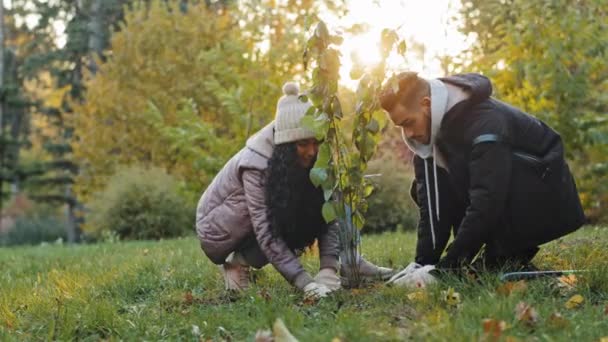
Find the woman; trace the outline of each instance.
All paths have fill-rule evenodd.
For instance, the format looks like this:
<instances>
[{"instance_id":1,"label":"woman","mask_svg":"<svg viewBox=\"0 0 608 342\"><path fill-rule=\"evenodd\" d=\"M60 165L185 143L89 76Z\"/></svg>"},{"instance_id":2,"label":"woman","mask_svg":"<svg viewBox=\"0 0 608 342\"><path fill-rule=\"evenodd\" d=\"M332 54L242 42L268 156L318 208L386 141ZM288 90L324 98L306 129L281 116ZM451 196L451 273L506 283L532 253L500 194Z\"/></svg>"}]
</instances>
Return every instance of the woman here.
<instances>
[{"instance_id":1,"label":"woman","mask_svg":"<svg viewBox=\"0 0 608 342\"><path fill-rule=\"evenodd\" d=\"M275 120L249 139L245 147L228 162L205 191L198 203L196 221L197 233L204 253L222 269L227 289L242 290L249 286L249 267L260 268L270 263L292 284L310 295L322 297L342 286L337 274L339 254L338 225L328 225L322 220L321 209L324 200L322 191L311 184L308 174L316 159L319 144L313 133L299 124L311 104L300 99L298 85L287 82L283 87L284 96L278 100ZM304 270L297 256L307 247L313 244L315 240L319 241L320 271L314 278ZM361 260L362 266L374 275L388 271Z\"/></svg>"}]
</instances>

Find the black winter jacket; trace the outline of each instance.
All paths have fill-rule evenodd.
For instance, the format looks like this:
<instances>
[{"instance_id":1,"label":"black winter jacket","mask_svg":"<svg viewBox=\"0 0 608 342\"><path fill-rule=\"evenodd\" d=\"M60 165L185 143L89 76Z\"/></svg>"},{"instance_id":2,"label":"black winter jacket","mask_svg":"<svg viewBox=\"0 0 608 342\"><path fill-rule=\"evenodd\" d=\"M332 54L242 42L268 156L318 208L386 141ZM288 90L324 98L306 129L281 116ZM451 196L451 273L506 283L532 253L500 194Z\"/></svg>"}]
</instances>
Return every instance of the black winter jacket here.
<instances>
[{"instance_id":1,"label":"black winter jacket","mask_svg":"<svg viewBox=\"0 0 608 342\"><path fill-rule=\"evenodd\" d=\"M464 74L439 79L444 82L463 88L471 94L470 98L458 103L445 114L436 139L436 146L446 159L449 171L438 167L438 179L440 219L433 215L436 238L435 249L431 239L424 162L418 155L414 158L415 178L411 193L420 209L416 262L423 264L436 264L438 268L454 268L465 262L470 262L484 244L503 247L499 254L512 255L560 237L579 228L584 223L584 217L574 180L564 159L562 140L558 133L539 120L507 104L490 97L492 90L491 82L485 77L477 74ZM452 230L454 234L454 239L444 258L440 260ZM429 177L431 202L435 204L434 177ZM431 161L428 172L433 174Z\"/></svg>"}]
</instances>

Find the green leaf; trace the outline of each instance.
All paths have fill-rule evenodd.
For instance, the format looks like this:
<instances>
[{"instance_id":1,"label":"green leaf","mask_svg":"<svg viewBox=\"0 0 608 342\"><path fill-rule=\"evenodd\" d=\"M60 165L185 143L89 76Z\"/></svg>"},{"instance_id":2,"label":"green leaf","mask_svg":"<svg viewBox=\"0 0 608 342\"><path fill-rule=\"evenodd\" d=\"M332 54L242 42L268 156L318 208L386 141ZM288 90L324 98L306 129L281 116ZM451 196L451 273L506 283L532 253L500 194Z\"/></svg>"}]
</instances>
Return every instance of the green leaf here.
<instances>
[{"instance_id":1,"label":"green leaf","mask_svg":"<svg viewBox=\"0 0 608 342\"><path fill-rule=\"evenodd\" d=\"M369 196L373 193L374 187L370 184L369 184L365 186L363 194L365 198Z\"/></svg>"},{"instance_id":2,"label":"green leaf","mask_svg":"<svg viewBox=\"0 0 608 342\"><path fill-rule=\"evenodd\" d=\"M323 45L326 45L326 43L329 39L329 32L326 25L323 21L320 21L317 25L316 29L315 30L315 34L323 43Z\"/></svg>"},{"instance_id":3,"label":"green leaf","mask_svg":"<svg viewBox=\"0 0 608 342\"><path fill-rule=\"evenodd\" d=\"M310 172L310 179L314 186L316 187L320 186L323 182L325 182L328 177L328 173L326 168L319 168L313 167Z\"/></svg>"},{"instance_id":4,"label":"green leaf","mask_svg":"<svg viewBox=\"0 0 608 342\"><path fill-rule=\"evenodd\" d=\"M324 192L324 197L325 201L326 201L330 200L334 192L334 189L330 188L331 189L325 189Z\"/></svg>"},{"instance_id":5,"label":"green leaf","mask_svg":"<svg viewBox=\"0 0 608 342\"><path fill-rule=\"evenodd\" d=\"M330 146L326 143L323 143L319 148L319 153L318 151L317 159L315 165L316 168L327 168L329 165L330 160L331 156Z\"/></svg>"},{"instance_id":6,"label":"green leaf","mask_svg":"<svg viewBox=\"0 0 608 342\"><path fill-rule=\"evenodd\" d=\"M397 50L400 55L401 55L405 54L406 50L406 44L405 40L402 40L399 44Z\"/></svg>"},{"instance_id":7,"label":"green leaf","mask_svg":"<svg viewBox=\"0 0 608 342\"><path fill-rule=\"evenodd\" d=\"M350 71L349 75L352 80L358 80L363 75L364 69L360 65L356 64L354 64Z\"/></svg>"},{"instance_id":8,"label":"green leaf","mask_svg":"<svg viewBox=\"0 0 608 342\"><path fill-rule=\"evenodd\" d=\"M309 107L307 111L305 113L306 116L312 116L314 115L316 111L316 107L312 106L310 107Z\"/></svg>"},{"instance_id":9,"label":"green leaf","mask_svg":"<svg viewBox=\"0 0 608 342\"><path fill-rule=\"evenodd\" d=\"M330 40L332 44L337 45L341 45L343 43L344 39L344 38L338 35L333 35Z\"/></svg>"},{"instance_id":10,"label":"green leaf","mask_svg":"<svg viewBox=\"0 0 608 342\"><path fill-rule=\"evenodd\" d=\"M341 119L343 116L341 104L337 96L334 96L332 100L332 105L331 105L334 115L336 118Z\"/></svg>"},{"instance_id":11,"label":"green leaf","mask_svg":"<svg viewBox=\"0 0 608 342\"><path fill-rule=\"evenodd\" d=\"M366 127L367 130L372 133L378 133L380 128L379 124L375 119L371 119L369 123Z\"/></svg>"},{"instance_id":12,"label":"green leaf","mask_svg":"<svg viewBox=\"0 0 608 342\"><path fill-rule=\"evenodd\" d=\"M324 220L328 223L332 222L333 221L337 218L336 209L335 211L334 203L330 201L331 202L325 202L322 208L322 213Z\"/></svg>"},{"instance_id":13,"label":"green leaf","mask_svg":"<svg viewBox=\"0 0 608 342\"><path fill-rule=\"evenodd\" d=\"M315 118L312 116L306 115L302 117L300 121L301 126L314 132L315 130Z\"/></svg>"},{"instance_id":14,"label":"green leaf","mask_svg":"<svg viewBox=\"0 0 608 342\"><path fill-rule=\"evenodd\" d=\"M352 217L352 219L353 223L357 229L361 229L364 227L365 223L365 219L361 213L357 210L358 211L355 211Z\"/></svg>"}]
</instances>

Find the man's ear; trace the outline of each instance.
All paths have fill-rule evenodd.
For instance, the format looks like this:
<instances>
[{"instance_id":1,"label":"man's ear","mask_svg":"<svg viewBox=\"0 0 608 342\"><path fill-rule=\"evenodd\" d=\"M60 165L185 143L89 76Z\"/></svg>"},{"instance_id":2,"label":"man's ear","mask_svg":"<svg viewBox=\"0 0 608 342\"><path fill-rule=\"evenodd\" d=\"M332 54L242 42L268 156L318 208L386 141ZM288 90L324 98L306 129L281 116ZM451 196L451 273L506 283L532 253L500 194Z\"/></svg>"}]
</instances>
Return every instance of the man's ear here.
<instances>
[{"instance_id":1,"label":"man's ear","mask_svg":"<svg viewBox=\"0 0 608 342\"><path fill-rule=\"evenodd\" d=\"M429 108L431 107L431 98L429 96L425 96L421 99L420 104L420 105L424 107Z\"/></svg>"}]
</instances>

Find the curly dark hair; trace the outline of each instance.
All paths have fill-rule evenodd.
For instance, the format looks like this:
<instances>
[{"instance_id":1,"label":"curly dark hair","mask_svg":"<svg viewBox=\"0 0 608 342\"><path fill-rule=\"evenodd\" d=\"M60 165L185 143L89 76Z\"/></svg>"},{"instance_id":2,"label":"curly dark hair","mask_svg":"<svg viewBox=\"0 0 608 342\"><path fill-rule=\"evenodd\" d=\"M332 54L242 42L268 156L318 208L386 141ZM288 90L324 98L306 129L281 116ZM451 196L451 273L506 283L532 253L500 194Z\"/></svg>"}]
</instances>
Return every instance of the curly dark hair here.
<instances>
[{"instance_id":1,"label":"curly dark hair","mask_svg":"<svg viewBox=\"0 0 608 342\"><path fill-rule=\"evenodd\" d=\"M309 178L310 168L303 168L297 163L296 143L287 143L275 146L272 156L268 162L268 169L265 189L268 212L268 218L271 225L271 230L275 237L282 238L291 250L300 251L313 244L314 240L327 231L327 225L323 219L321 211L324 201L322 189L314 187Z\"/></svg>"}]
</instances>

